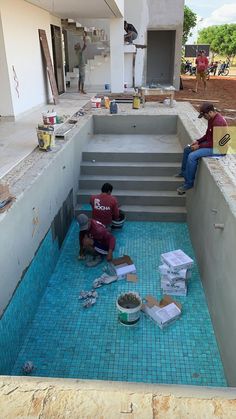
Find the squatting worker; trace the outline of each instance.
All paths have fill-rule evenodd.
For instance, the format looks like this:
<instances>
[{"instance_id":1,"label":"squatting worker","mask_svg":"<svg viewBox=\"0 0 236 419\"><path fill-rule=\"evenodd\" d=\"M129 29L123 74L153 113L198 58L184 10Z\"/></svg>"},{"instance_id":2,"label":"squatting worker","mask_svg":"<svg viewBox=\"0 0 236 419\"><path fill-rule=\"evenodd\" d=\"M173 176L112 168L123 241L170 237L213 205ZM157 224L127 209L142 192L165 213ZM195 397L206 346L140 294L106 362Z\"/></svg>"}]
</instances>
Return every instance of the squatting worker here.
<instances>
[{"instance_id":1,"label":"squatting worker","mask_svg":"<svg viewBox=\"0 0 236 419\"><path fill-rule=\"evenodd\" d=\"M106 255L106 259L110 261L112 260L113 252L115 248L115 238L106 228L102 223L93 219L88 219L87 215L81 213L77 218L78 223L80 227L80 232L79 236L80 242L80 247L79 258L82 259L84 258L87 252L93 251L100 255Z\"/></svg>"},{"instance_id":2,"label":"squatting worker","mask_svg":"<svg viewBox=\"0 0 236 419\"><path fill-rule=\"evenodd\" d=\"M209 102L206 102L201 105L200 109L200 113L198 119L204 117L208 122L207 130L204 136L199 139L194 141L191 145L186 146L184 150L182 162L181 171L176 177L184 177L185 181L184 184L177 189L178 194L182 195L186 193L186 191L194 186L194 182L199 159L203 157L208 157L213 156L213 131L214 127L218 127L227 126L227 122L221 114L216 111L213 104Z\"/></svg>"},{"instance_id":3,"label":"squatting worker","mask_svg":"<svg viewBox=\"0 0 236 419\"><path fill-rule=\"evenodd\" d=\"M126 33L124 36L124 42L127 42L131 44L133 43L133 40L137 39L138 33L136 29L131 23L127 23L127 21L124 21L124 29Z\"/></svg>"},{"instance_id":4,"label":"squatting worker","mask_svg":"<svg viewBox=\"0 0 236 419\"><path fill-rule=\"evenodd\" d=\"M206 90L207 71L209 63L208 59L205 55L205 50L204 52L203 50L199 52L197 57L195 61L196 67L196 83L194 92L197 93L198 89L198 84L201 79L204 85L204 90Z\"/></svg>"},{"instance_id":5,"label":"squatting worker","mask_svg":"<svg viewBox=\"0 0 236 419\"><path fill-rule=\"evenodd\" d=\"M85 76L86 62L86 58L84 52L87 46L86 41L86 33L84 33L83 40L83 45L82 49L80 43L77 43L74 47L77 56L78 62L79 75L78 86L78 92L80 92L84 94L86 94L85 89L84 91Z\"/></svg>"}]
</instances>

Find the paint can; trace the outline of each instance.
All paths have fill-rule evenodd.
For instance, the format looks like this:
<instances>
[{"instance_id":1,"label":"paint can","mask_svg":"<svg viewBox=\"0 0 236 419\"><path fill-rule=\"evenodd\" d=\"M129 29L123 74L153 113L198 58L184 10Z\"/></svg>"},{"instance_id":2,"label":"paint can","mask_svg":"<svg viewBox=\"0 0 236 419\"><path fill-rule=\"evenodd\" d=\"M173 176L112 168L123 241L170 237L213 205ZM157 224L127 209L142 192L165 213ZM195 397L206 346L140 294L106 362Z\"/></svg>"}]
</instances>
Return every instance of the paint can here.
<instances>
[{"instance_id":1,"label":"paint can","mask_svg":"<svg viewBox=\"0 0 236 419\"><path fill-rule=\"evenodd\" d=\"M142 304L142 302L141 298L138 293L132 292L126 292L128 293L121 294L118 298L116 304L118 311L118 319L122 324L127 325L133 325L137 323L139 321Z\"/></svg>"},{"instance_id":2,"label":"paint can","mask_svg":"<svg viewBox=\"0 0 236 419\"><path fill-rule=\"evenodd\" d=\"M57 116L56 112L52 111L52 112L47 111L49 112L44 112L42 113L43 121L44 125L52 125L56 124L56 116Z\"/></svg>"},{"instance_id":3,"label":"paint can","mask_svg":"<svg viewBox=\"0 0 236 419\"><path fill-rule=\"evenodd\" d=\"M92 108L101 108L101 98L91 98L91 104Z\"/></svg>"},{"instance_id":4,"label":"paint can","mask_svg":"<svg viewBox=\"0 0 236 419\"><path fill-rule=\"evenodd\" d=\"M139 95L135 95L134 97L133 95L133 109L139 109L140 107L140 97Z\"/></svg>"},{"instance_id":5,"label":"paint can","mask_svg":"<svg viewBox=\"0 0 236 419\"><path fill-rule=\"evenodd\" d=\"M46 151L50 151L54 146L55 144L54 127L50 125L38 125L37 132L38 142L39 148Z\"/></svg>"},{"instance_id":6,"label":"paint can","mask_svg":"<svg viewBox=\"0 0 236 419\"><path fill-rule=\"evenodd\" d=\"M109 109L110 105L110 101L109 97L105 96L104 99L104 104L106 109Z\"/></svg>"}]
</instances>

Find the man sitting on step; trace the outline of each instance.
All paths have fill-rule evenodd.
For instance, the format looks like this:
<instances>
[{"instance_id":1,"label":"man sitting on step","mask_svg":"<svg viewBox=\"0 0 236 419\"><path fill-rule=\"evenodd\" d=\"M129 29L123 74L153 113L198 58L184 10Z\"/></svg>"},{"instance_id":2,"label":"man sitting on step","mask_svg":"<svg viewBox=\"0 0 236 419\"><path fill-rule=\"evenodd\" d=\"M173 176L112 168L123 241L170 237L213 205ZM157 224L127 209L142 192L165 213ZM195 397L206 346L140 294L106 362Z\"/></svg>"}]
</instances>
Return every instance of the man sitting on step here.
<instances>
[{"instance_id":1,"label":"man sitting on step","mask_svg":"<svg viewBox=\"0 0 236 419\"><path fill-rule=\"evenodd\" d=\"M119 211L117 199L112 195L113 187L110 183L105 183L101 189L101 193L97 195L92 195L90 199L90 203L92 207L92 218L100 222L108 228L118 228L123 226L125 220L125 216L120 209Z\"/></svg>"},{"instance_id":2,"label":"man sitting on step","mask_svg":"<svg viewBox=\"0 0 236 419\"><path fill-rule=\"evenodd\" d=\"M80 232L79 236L80 244L79 260L85 259L85 255L92 255L92 260L86 264L89 266L95 266L102 261L102 255L106 255L107 262L112 260L113 253L115 246L115 238L106 228L102 223L93 219L88 219L87 215L81 213L77 218L78 223L80 228Z\"/></svg>"},{"instance_id":3,"label":"man sitting on step","mask_svg":"<svg viewBox=\"0 0 236 419\"><path fill-rule=\"evenodd\" d=\"M200 108L200 113L198 118L204 117L208 122L207 130L204 136L188 145L185 147L182 160L181 172L175 176L178 177L184 177L184 184L177 189L178 194L181 195L185 194L187 190L193 188L198 164L199 160L203 157L210 157L224 154L214 154L213 145L213 141L214 127L223 127L227 126L227 122L221 114L217 112L212 103L208 102L204 102ZM227 128L224 132L227 133Z\"/></svg>"}]
</instances>

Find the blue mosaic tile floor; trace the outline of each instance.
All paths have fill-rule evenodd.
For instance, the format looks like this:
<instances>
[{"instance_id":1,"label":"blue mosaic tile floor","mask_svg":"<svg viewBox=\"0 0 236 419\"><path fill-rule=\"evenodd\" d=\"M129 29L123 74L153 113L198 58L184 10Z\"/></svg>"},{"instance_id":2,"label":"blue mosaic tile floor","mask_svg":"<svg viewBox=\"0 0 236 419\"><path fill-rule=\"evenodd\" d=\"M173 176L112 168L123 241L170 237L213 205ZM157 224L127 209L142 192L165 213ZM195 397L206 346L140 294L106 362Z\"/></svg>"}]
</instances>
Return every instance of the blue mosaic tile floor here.
<instances>
[{"instance_id":1,"label":"blue mosaic tile floor","mask_svg":"<svg viewBox=\"0 0 236 419\"><path fill-rule=\"evenodd\" d=\"M155 383L221 386L227 385L204 294L196 265L189 286L188 297L176 297L183 305L183 313L181 318L164 330L160 330L158 326L142 313L141 319L135 326L127 327L120 324L117 319L116 298L122 292L128 290L137 291L143 297L149 293L159 299L161 295L158 267L161 253L178 248L183 249L189 256L194 257L186 224L139 222L127 222L123 230L116 232L117 242L115 256L126 254L131 256L137 268L138 283L120 281L98 289L99 296L96 305L85 310L79 297L80 290L90 290L93 280L102 274L102 265L92 268L86 268L82 262L77 260L78 248L78 225L73 223L63 247L63 250L24 342L12 371L12 375L21 375L21 367L27 360L31 360L37 368L32 375L40 376L111 380Z\"/></svg>"}]
</instances>

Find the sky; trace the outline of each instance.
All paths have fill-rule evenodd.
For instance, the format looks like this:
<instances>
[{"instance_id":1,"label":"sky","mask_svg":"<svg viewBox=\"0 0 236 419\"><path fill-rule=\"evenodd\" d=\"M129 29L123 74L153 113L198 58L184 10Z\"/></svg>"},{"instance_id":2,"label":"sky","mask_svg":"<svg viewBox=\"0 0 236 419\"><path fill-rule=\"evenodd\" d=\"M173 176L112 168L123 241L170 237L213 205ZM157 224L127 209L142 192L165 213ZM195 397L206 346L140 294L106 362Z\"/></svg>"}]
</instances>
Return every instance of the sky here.
<instances>
[{"instance_id":1,"label":"sky","mask_svg":"<svg viewBox=\"0 0 236 419\"><path fill-rule=\"evenodd\" d=\"M193 37L189 38L188 43L193 43L196 39L198 30L202 29L202 28L214 25L219 25L229 23L236 23L236 1L230 0L185 0L185 5L187 5L191 10L197 14L198 20L197 27L193 31Z\"/></svg>"}]
</instances>

